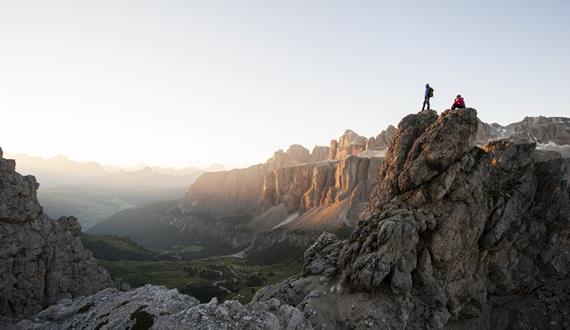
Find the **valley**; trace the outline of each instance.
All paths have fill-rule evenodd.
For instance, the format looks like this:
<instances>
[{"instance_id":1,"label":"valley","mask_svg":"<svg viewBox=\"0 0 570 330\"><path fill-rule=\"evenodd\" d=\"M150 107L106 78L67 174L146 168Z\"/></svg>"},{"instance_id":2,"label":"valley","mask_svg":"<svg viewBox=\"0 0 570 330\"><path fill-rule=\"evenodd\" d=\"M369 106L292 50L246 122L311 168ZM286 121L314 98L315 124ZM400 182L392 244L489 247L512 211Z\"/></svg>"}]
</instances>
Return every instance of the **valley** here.
<instances>
[{"instance_id":1,"label":"valley","mask_svg":"<svg viewBox=\"0 0 570 330\"><path fill-rule=\"evenodd\" d=\"M201 247L197 245L193 246L181 246L172 250L158 252L149 250L138 245L128 238L109 235L95 236L82 233L81 239L85 248L90 250L101 265L105 267L113 278L126 282L132 287L139 287L147 284L162 285L170 289L177 289L181 292L189 294L203 302L207 302L216 297L220 299L234 299L247 304L259 288L264 285L274 284L291 276L300 271L303 250L290 247L275 248L264 251L263 255L252 255L247 258L227 256L222 256L189 260L180 258L180 254L199 252Z\"/></svg>"},{"instance_id":2,"label":"valley","mask_svg":"<svg viewBox=\"0 0 570 330\"><path fill-rule=\"evenodd\" d=\"M154 167L143 165L131 168L123 168L101 164L96 162L83 162L75 161L61 155L49 158L36 157L23 154L10 155L16 160L21 173L35 175L41 183L38 193L38 197L47 214L53 218L72 215L78 218L84 230L109 217L120 211L135 207L179 199L196 178L207 171L214 171L223 169L222 165L213 165L204 169L190 167L181 169Z\"/></svg>"}]
</instances>

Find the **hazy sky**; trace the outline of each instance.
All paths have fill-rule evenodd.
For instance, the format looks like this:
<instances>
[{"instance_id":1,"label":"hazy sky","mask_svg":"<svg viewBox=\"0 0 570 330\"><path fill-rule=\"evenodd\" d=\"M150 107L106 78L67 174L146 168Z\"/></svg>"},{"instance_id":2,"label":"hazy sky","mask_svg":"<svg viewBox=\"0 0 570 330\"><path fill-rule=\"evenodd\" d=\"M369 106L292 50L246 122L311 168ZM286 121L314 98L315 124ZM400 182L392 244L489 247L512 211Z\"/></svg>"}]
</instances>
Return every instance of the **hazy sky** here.
<instances>
[{"instance_id":1,"label":"hazy sky","mask_svg":"<svg viewBox=\"0 0 570 330\"><path fill-rule=\"evenodd\" d=\"M315 144L326 145L348 128L369 137L421 107L424 84L429 81L436 90L432 105L437 111L449 107L455 93L463 94L469 106L476 107L482 120L504 124L520 120L526 115L570 116L570 1L306 1L100 1L0 1L0 146L7 152L49 156L61 153L77 160L91 160L122 165L144 162L155 165L203 165L219 161L230 168L265 161L276 150L298 142L310 148Z\"/></svg>"}]
</instances>

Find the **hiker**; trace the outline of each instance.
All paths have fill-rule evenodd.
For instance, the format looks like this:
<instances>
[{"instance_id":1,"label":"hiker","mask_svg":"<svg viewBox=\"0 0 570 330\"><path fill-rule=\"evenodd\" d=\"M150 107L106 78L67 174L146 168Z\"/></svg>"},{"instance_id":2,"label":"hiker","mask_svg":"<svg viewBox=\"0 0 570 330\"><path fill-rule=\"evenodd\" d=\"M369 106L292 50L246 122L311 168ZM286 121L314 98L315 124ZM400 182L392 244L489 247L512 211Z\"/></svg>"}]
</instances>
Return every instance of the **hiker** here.
<instances>
[{"instance_id":1,"label":"hiker","mask_svg":"<svg viewBox=\"0 0 570 330\"><path fill-rule=\"evenodd\" d=\"M465 107L465 102L462 96L461 95L457 95L451 108L451 110L460 109L464 109Z\"/></svg>"},{"instance_id":2,"label":"hiker","mask_svg":"<svg viewBox=\"0 0 570 330\"><path fill-rule=\"evenodd\" d=\"M422 111L426 110L425 109L426 104L427 106L427 110L430 110L430 101L429 99L434 96L433 95L434 89L430 87L429 83L427 83L425 87L426 87L425 90L424 103L423 101Z\"/></svg>"}]
</instances>

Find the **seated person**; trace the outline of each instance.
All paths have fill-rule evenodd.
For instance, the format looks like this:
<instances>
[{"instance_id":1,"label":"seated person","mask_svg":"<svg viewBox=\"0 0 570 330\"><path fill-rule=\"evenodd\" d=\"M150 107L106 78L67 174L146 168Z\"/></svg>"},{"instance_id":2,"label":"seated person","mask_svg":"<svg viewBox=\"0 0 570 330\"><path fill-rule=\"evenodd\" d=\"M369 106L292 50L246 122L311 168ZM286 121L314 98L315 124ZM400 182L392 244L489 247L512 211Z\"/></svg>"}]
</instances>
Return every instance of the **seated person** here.
<instances>
[{"instance_id":1,"label":"seated person","mask_svg":"<svg viewBox=\"0 0 570 330\"><path fill-rule=\"evenodd\" d=\"M461 109L465 108L465 102L462 96L461 95L457 95L456 99L455 99L453 104L451 108L453 110L457 109Z\"/></svg>"}]
</instances>

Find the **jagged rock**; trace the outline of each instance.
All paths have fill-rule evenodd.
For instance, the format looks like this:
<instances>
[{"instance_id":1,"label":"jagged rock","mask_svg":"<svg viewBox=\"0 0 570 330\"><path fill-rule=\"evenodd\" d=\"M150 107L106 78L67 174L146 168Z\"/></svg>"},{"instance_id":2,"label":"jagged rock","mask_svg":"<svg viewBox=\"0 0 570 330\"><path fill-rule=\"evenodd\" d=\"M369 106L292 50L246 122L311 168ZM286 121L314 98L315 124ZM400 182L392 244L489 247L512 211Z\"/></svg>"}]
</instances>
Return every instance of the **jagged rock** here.
<instances>
[{"instance_id":1,"label":"jagged rock","mask_svg":"<svg viewBox=\"0 0 570 330\"><path fill-rule=\"evenodd\" d=\"M548 117L541 116L537 117L526 117L520 122L514 123L506 126L507 135L521 135L530 137L538 143L546 144L551 143L559 145L570 145L570 119L561 117Z\"/></svg>"},{"instance_id":2,"label":"jagged rock","mask_svg":"<svg viewBox=\"0 0 570 330\"><path fill-rule=\"evenodd\" d=\"M63 299L94 293L112 284L109 274L95 261L90 252L84 249L79 236L81 227L75 217L63 217L57 220L51 220L43 213L35 195L39 185L33 176L22 176L15 171L15 161L0 158L0 316L9 320L31 315L38 312L42 309Z\"/></svg>"},{"instance_id":3,"label":"jagged rock","mask_svg":"<svg viewBox=\"0 0 570 330\"><path fill-rule=\"evenodd\" d=\"M372 137L367 140L366 150L383 150L388 149L393 138L397 130L397 128L392 125L389 125L386 130L383 131L375 137Z\"/></svg>"},{"instance_id":4,"label":"jagged rock","mask_svg":"<svg viewBox=\"0 0 570 330\"><path fill-rule=\"evenodd\" d=\"M352 155L357 155L362 152L366 149L367 142L366 138L357 134L351 130L346 130L342 136L339 139L335 154L335 159L342 160Z\"/></svg>"},{"instance_id":5,"label":"jagged rock","mask_svg":"<svg viewBox=\"0 0 570 330\"><path fill-rule=\"evenodd\" d=\"M3 223L11 223L15 224L29 222L39 217L42 213L42 209L37 200L36 193L39 186L33 176L21 176L15 170L16 165L14 160L6 159L0 157L0 221Z\"/></svg>"},{"instance_id":6,"label":"jagged rock","mask_svg":"<svg viewBox=\"0 0 570 330\"><path fill-rule=\"evenodd\" d=\"M570 119L561 117L548 117L540 116L538 117L525 117L522 121L503 126L495 123L491 124L480 122L476 138L477 143L482 145L492 140L503 138L525 139L537 143L537 148L541 150L551 150L559 152L565 157L570 157Z\"/></svg>"},{"instance_id":7,"label":"jagged rock","mask_svg":"<svg viewBox=\"0 0 570 330\"><path fill-rule=\"evenodd\" d=\"M220 304L215 297L209 303L201 304L194 298L159 286L147 285L127 292L110 289L103 290L92 296L66 301L50 307L28 320L17 323L17 329L55 330L74 329L80 328L86 330L103 329L172 329L287 329L312 329L312 325L306 319L301 311L276 299L243 305L236 301L226 301Z\"/></svg>"},{"instance_id":8,"label":"jagged rock","mask_svg":"<svg viewBox=\"0 0 570 330\"><path fill-rule=\"evenodd\" d=\"M474 145L478 122L475 110L447 111L438 117L433 111L426 111L403 118L385 159L378 185L372 195L366 219L359 223L348 240L341 241L330 235L323 235L306 253L303 274L262 290L253 298L256 302L275 297L312 311L310 319L316 324L332 327L347 325L357 329L371 327L398 329L447 328L455 329L524 327L529 328L565 328L569 326L570 294L570 206L567 161L558 155L535 150L535 143L522 140L498 140L480 148ZM327 279L322 274L327 266L334 277ZM312 292L329 292L317 296Z\"/></svg>"},{"instance_id":9,"label":"jagged rock","mask_svg":"<svg viewBox=\"0 0 570 330\"><path fill-rule=\"evenodd\" d=\"M273 157L267 163L272 165L275 168L279 168L283 167L292 166L309 162L311 159L311 155L308 149L300 145L296 144L290 146L287 151L279 150L275 152Z\"/></svg>"},{"instance_id":10,"label":"jagged rock","mask_svg":"<svg viewBox=\"0 0 570 330\"><path fill-rule=\"evenodd\" d=\"M342 242L333 234L325 232L306 250L304 256L303 273L306 275L312 274L313 275L319 275L324 274L327 279L336 275L338 258L342 248Z\"/></svg>"},{"instance_id":11,"label":"jagged rock","mask_svg":"<svg viewBox=\"0 0 570 330\"><path fill-rule=\"evenodd\" d=\"M310 156L310 162L318 162L331 159L331 148L327 146L314 146Z\"/></svg>"},{"instance_id":12,"label":"jagged rock","mask_svg":"<svg viewBox=\"0 0 570 330\"><path fill-rule=\"evenodd\" d=\"M493 140L506 137L507 131L504 127L496 123L488 124L479 120L477 133L475 139L476 143L482 145L487 143Z\"/></svg>"},{"instance_id":13,"label":"jagged rock","mask_svg":"<svg viewBox=\"0 0 570 330\"><path fill-rule=\"evenodd\" d=\"M331 149L330 159L338 159L336 158L337 156L338 146L338 142L336 139L332 139L330 143L330 151Z\"/></svg>"}]
</instances>

